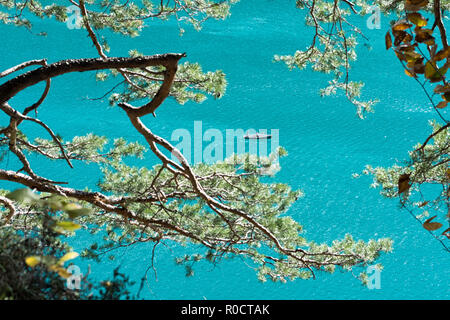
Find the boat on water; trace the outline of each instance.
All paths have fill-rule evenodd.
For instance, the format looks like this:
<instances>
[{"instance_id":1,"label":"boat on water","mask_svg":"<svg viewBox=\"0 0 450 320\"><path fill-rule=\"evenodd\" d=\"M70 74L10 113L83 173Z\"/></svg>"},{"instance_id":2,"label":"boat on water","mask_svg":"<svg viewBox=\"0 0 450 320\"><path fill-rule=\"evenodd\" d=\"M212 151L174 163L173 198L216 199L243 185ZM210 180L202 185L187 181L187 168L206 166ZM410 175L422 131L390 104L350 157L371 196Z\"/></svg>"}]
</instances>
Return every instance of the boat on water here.
<instances>
[{"instance_id":1,"label":"boat on water","mask_svg":"<svg viewBox=\"0 0 450 320\"><path fill-rule=\"evenodd\" d=\"M248 134L244 135L244 139L271 139L272 136L269 134L256 133L254 134Z\"/></svg>"}]
</instances>

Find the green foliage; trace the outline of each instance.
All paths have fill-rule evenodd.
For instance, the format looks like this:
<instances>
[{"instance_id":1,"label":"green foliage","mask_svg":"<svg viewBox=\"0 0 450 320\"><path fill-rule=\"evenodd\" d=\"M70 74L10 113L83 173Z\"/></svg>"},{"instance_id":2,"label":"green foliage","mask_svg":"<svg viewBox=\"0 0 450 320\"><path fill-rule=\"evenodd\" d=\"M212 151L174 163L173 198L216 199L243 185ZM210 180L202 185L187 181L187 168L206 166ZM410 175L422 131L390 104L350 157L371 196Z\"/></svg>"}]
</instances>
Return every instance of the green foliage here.
<instances>
[{"instance_id":1,"label":"green foliage","mask_svg":"<svg viewBox=\"0 0 450 320\"><path fill-rule=\"evenodd\" d=\"M449 200L450 192L450 171L449 167L450 141L450 130L432 122L433 134L432 138L433 144L429 141L424 145L419 144L414 147L414 151L409 152L409 161L404 164L396 164L388 168L367 166L364 173L373 176L374 182L372 186L381 188L381 194L388 198L399 198L402 206L408 210L423 226L427 230L431 232L444 246L448 251L448 240L450 240L450 229L443 228L443 224L432 220L436 218L443 222L450 223ZM432 211L433 217L429 218Z\"/></svg>"},{"instance_id":2,"label":"green foliage","mask_svg":"<svg viewBox=\"0 0 450 320\"><path fill-rule=\"evenodd\" d=\"M116 0L92 1L85 1L91 27L99 32L106 29L119 34L132 37L137 37L151 19L159 19L166 20L173 17L179 21L180 29L183 24L192 25L196 30L200 30L204 22L209 19L223 20L230 15L230 6L239 0L216 1L200 0L170 0L166 2L143 0L124 4ZM225 92L226 84L225 75L221 70L204 73L198 63L185 63L179 67L174 85L172 87L170 95L183 105L188 101L201 102L206 98L204 94L209 94L216 98L220 98ZM68 7L56 4L46 6L36 1L19 2L7 0L0 2L0 22L33 28L29 14L42 18L56 18L57 21L66 23L69 19L67 9ZM130 79L135 83L126 83L123 92L116 92L110 95L109 101L111 105L115 105L119 102L132 102L156 94L162 80L160 73L161 69L144 70L137 69L129 71L137 74ZM116 70L109 72L98 72L95 77L99 81L104 81L119 74ZM109 52L110 48L105 38L101 37L99 43L104 52ZM130 56L142 55L136 50L130 50ZM86 28L83 23L80 27ZM77 15L73 11L71 15ZM5 11L1 11L3 7Z\"/></svg>"},{"instance_id":3,"label":"green foliage","mask_svg":"<svg viewBox=\"0 0 450 320\"><path fill-rule=\"evenodd\" d=\"M142 159L146 148L137 142L127 142L122 138L117 138L110 144L106 137L99 136L92 134L88 134L84 136L76 136L70 141L62 141L64 147L67 153L68 159L81 161L89 163L119 162L124 158L132 156ZM23 139L18 139L18 144L31 154L40 155L54 160L63 159L58 145L55 141L41 138L36 138L32 144ZM109 150L105 150L109 145Z\"/></svg>"},{"instance_id":4,"label":"green foliage","mask_svg":"<svg viewBox=\"0 0 450 320\"><path fill-rule=\"evenodd\" d=\"M373 111L373 106L379 101L375 99L364 101L360 99L363 82L350 81L351 62L356 60L357 56L356 49L358 42L358 37L365 38L361 30L348 20L348 16L352 13L349 9L355 6L361 7L361 9L357 14L363 16L370 5L367 1L357 1L352 7L342 2L335 2L323 0L316 0L312 1L304 0L297 0L297 9L309 11L305 16L305 24L313 30L314 30L313 39L309 47L305 50L298 50L292 55L275 55L273 60L284 62L291 70L295 68L304 69L309 66L314 71L331 75L333 79L329 81L329 85L320 91L321 96L335 95L338 91L343 92L350 102L356 106L357 115L362 119L365 113Z\"/></svg>"},{"instance_id":5,"label":"green foliage","mask_svg":"<svg viewBox=\"0 0 450 320\"><path fill-rule=\"evenodd\" d=\"M366 112L373 112L373 107L378 101L377 99L361 100L361 89L365 83L350 80L351 70L351 62L357 59L356 48L358 44L358 39L367 40L361 29L351 22L349 17L352 13L367 19L367 15L372 14L371 10L375 7L388 16L393 13L399 16L399 20L393 22L392 31L395 39L394 41L395 51L398 57L405 65L405 73L412 77L425 73L425 78L432 82L444 81L443 85L437 87L435 93L441 94L444 101L438 104L439 108L444 108L450 98L450 89L443 78L448 68L448 62L439 67L438 62L448 57L449 51L443 47L439 52L435 43L433 34L439 28L425 29L428 19L416 11L423 10L425 15L434 12L433 1L423 0L392 1L384 0L367 1L363 0L348 2L337 2L322 0L296 0L297 8L308 11L305 17L305 24L314 30L312 44L305 50L298 50L292 55L275 55L274 60L285 62L289 69L297 68L303 69L309 66L314 71L332 75L333 79L329 81L329 85L320 91L322 97L340 92L344 92L349 101L356 106L358 116L362 118ZM442 12L447 12L450 8L450 2L440 0ZM389 50L392 45L392 38L388 31L386 38L386 46ZM430 52L430 57L425 57L424 52ZM426 44L421 51L419 44Z\"/></svg>"},{"instance_id":6,"label":"green foliage","mask_svg":"<svg viewBox=\"0 0 450 320\"><path fill-rule=\"evenodd\" d=\"M198 103L203 102L208 94L216 98L221 98L225 92L227 83L223 72L219 70L212 72L208 72L204 73L201 67L198 63L186 63L179 65L175 80L172 86L170 94L178 103L183 104L189 101ZM151 76L143 74L141 70L136 69L131 71L138 75L134 84L139 85L140 90L136 90L135 85L127 84L122 93L115 93L110 96L109 101L110 105L115 105L120 102L129 102L138 101L150 95L155 95L159 89L162 76ZM154 67L151 71L153 73L158 73L163 70ZM117 73L112 72L110 76L117 76ZM102 75L100 77L102 81L107 77ZM131 56L136 55L133 52Z\"/></svg>"},{"instance_id":7,"label":"green foliage","mask_svg":"<svg viewBox=\"0 0 450 320\"><path fill-rule=\"evenodd\" d=\"M93 9L89 11L91 22L94 28L100 30L105 29L109 29L114 32L128 36L135 37L139 35L142 30L146 25L146 21L152 18L166 20L173 17L181 22L192 25L195 29L200 30L203 22L208 19L212 18L218 20L225 19L229 14L230 6L239 0L218 1L198 0L171 0L162 2L146 0L131 2L127 2L126 5L116 0L104 0L100 1L90 0L85 2L89 5L93 5ZM32 28L31 19L27 18L28 13L40 18L54 18L58 21L62 22L66 22L68 18L67 9L71 4L63 5L56 3L45 5L38 1L21 1L5 0L0 3L0 8L4 8L0 13L0 21L6 24L11 24Z\"/></svg>"},{"instance_id":8,"label":"green foliage","mask_svg":"<svg viewBox=\"0 0 450 320\"><path fill-rule=\"evenodd\" d=\"M145 137L152 154L159 157L162 163L149 167L126 164L125 159L148 157L146 146L119 138L110 143L105 137L89 134L67 141L52 134L52 140L38 138L31 142L16 126L18 122L12 118L9 126L0 131L0 143L18 158L23 165L17 172L0 170L5 178L35 188L41 192L25 189L0 193L1 217L4 225L0 230L0 236L6 235L15 241L30 241L35 244L30 248L18 245L19 253L13 253L12 242L5 241L5 247L14 257L14 280L26 274L19 287L13 287L4 279L4 298L27 299L25 292L29 287L32 298L117 298L130 296L127 290L129 279L116 270L112 281L101 282L96 294L87 294L91 287L75 295L65 289L59 277L67 275L64 263L76 255L61 239L75 234L81 228L102 235L101 241L92 243L79 255L100 261L106 256L114 261L114 250L139 243L186 245L187 254L176 261L184 266L187 276L194 276L194 264L204 260L214 264L225 258L241 257L258 271L259 280L285 281L314 278L317 271L333 272L340 268L347 271L362 268L374 262L380 254L392 251L392 242L388 239L360 241L349 235L340 240L319 244L304 237L303 226L286 214L290 207L302 196L302 192L282 183L275 183L272 177L281 169L278 159L288 153L280 148L268 157L262 158L252 155L236 155L213 164L199 164L191 167L179 160L180 164L167 159L158 148L176 153L167 141L153 134L124 108L135 128ZM98 1L91 0L70 3L77 5L83 15L80 27L85 28L101 59L107 59L105 53L111 50L101 32L105 30L131 37L137 37L151 19L176 19L182 25L188 24L199 30L206 19L223 19L228 16L230 7L236 0L225 1L189 0L126 2L108 0ZM346 19L351 10L340 8L331 15L334 9L333 3L322 0L313 2L297 1L298 8L309 8L311 15L306 18L306 24L316 28L316 35L308 51L299 51L293 56L276 56L276 60L286 62L290 68L311 66L313 70L333 75L333 79L321 93L326 96L342 89L350 101L357 106L358 114L371 110L374 101L360 102L362 83L349 80L350 62L356 59L357 36ZM169 76L169 63L145 68L100 70L96 74L96 80L107 82L124 79L105 94L112 105L154 99ZM168 94L181 104L191 101L200 103L209 95L219 99L225 92L227 83L223 71L204 72L199 64L187 62L179 64ZM25 157L32 154L49 159L98 164L103 176L95 190L77 190L36 175ZM44 5L36 1L19 2L7 0L0 3L0 21L32 28L31 17L51 18L65 23L70 17L60 4ZM323 33L324 25L332 25L336 32L329 37ZM137 50L129 50L132 59L144 55ZM48 293L44 289L45 280L55 284ZM29 284L35 278L42 279L36 286ZM50 250L44 250L41 241L45 241ZM123 83L123 92L115 91ZM3 111L10 110L1 105Z\"/></svg>"}]
</instances>

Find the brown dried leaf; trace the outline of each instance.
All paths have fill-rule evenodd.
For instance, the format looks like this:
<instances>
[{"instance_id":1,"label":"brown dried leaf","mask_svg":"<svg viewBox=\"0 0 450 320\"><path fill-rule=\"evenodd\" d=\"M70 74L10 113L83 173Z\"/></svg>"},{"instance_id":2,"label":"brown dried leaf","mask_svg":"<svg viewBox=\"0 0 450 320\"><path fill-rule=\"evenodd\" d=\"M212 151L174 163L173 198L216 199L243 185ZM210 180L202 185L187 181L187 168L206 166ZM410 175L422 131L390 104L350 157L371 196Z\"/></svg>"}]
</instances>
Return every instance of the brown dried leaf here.
<instances>
[{"instance_id":1,"label":"brown dried leaf","mask_svg":"<svg viewBox=\"0 0 450 320\"><path fill-rule=\"evenodd\" d=\"M437 216L434 216L428 219L423 223L423 227L427 230L432 231L436 230L442 227L443 225L441 223L435 222L430 222Z\"/></svg>"},{"instance_id":2,"label":"brown dried leaf","mask_svg":"<svg viewBox=\"0 0 450 320\"><path fill-rule=\"evenodd\" d=\"M429 223L424 223L423 226L426 230L430 231L434 231L442 227L443 225L440 223L436 222L433 222Z\"/></svg>"},{"instance_id":3,"label":"brown dried leaf","mask_svg":"<svg viewBox=\"0 0 450 320\"><path fill-rule=\"evenodd\" d=\"M447 229L443 231L441 235L443 235L450 239L450 228L447 228Z\"/></svg>"},{"instance_id":4,"label":"brown dried leaf","mask_svg":"<svg viewBox=\"0 0 450 320\"><path fill-rule=\"evenodd\" d=\"M405 5L405 10L410 11L418 11L420 10L427 5L429 1L427 0L406 0Z\"/></svg>"},{"instance_id":5,"label":"brown dried leaf","mask_svg":"<svg viewBox=\"0 0 450 320\"><path fill-rule=\"evenodd\" d=\"M434 57L435 62L436 61L440 61L449 57L450 53L450 47L446 48L448 49L443 49L438 52Z\"/></svg>"},{"instance_id":6,"label":"brown dried leaf","mask_svg":"<svg viewBox=\"0 0 450 320\"><path fill-rule=\"evenodd\" d=\"M393 31L394 39L394 46L399 46L404 40L408 34L407 32L400 30L396 30L398 31Z\"/></svg>"},{"instance_id":7,"label":"brown dried leaf","mask_svg":"<svg viewBox=\"0 0 450 320\"><path fill-rule=\"evenodd\" d=\"M424 201L426 202L422 202L421 205L420 203L418 207L421 208L425 206L430 202L428 201Z\"/></svg>"},{"instance_id":8,"label":"brown dried leaf","mask_svg":"<svg viewBox=\"0 0 450 320\"><path fill-rule=\"evenodd\" d=\"M394 24L392 28L393 31L402 31L408 29L413 26L413 25L409 23L405 20L400 20Z\"/></svg>"},{"instance_id":9,"label":"brown dried leaf","mask_svg":"<svg viewBox=\"0 0 450 320\"><path fill-rule=\"evenodd\" d=\"M443 101L439 102L436 106L436 108L441 109L445 108L446 106L447 108L448 101Z\"/></svg>"},{"instance_id":10,"label":"brown dried leaf","mask_svg":"<svg viewBox=\"0 0 450 320\"><path fill-rule=\"evenodd\" d=\"M416 34L415 39L416 41L421 43L425 43L429 45L433 45L434 43L434 37L432 36L433 30L429 29L425 29L419 28L416 27L414 30Z\"/></svg>"},{"instance_id":11,"label":"brown dried leaf","mask_svg":"<svg viewBox=\"0 0 450 320\"><path fill-rule=\"evenodd\" d=\"M398 190L399 194L401 194L409 190L411 186L410 181L410 174L401 174L398 181Z\"/></svg>"},{"instance_id":12,"label":"brown dried leaf","mask_svg":"<svg viewBox=\"0 0 450 320\"><path fill-rule=\"evenodd\" d=\"M389 31L386 34L385 38L386 50L387 50L392 47L392 38Z\"/></svg>"},{"instance_id":13,"label":"brown dried leaf","mask_svg":"<svg viewBox=\"0 0 450 320\"><path fill-rule=\"evenodd\" d=\"M425 65L423 63L423 58L418 60L417 60L414 65L413 70L416 74L424 74L425 70Z\"/></svg>"},{"instance_id":14,"label":"brown dried leaf","mask_svg":"<svg viewBox=\"0 0 450 320\"><path fill-rule=\"evenodd\" d=\"M437 85L434 90L435 94L436 92L437 94L450 92L450 85L446 84L448 85Z\"/></svg>"}]
</instances>

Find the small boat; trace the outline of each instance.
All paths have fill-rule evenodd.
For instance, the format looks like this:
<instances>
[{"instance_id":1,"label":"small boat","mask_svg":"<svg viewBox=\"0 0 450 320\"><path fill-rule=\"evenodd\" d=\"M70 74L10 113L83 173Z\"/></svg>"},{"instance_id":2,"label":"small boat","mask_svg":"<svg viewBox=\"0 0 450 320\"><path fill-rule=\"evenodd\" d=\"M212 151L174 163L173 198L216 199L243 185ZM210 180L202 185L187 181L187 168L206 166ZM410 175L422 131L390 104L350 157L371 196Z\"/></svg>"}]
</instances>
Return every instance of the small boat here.
<instances>
[{"instance_id":1,"label":"small boat","mask_svg":"<svg viewBox=\"0 0 450 320\"><path fill-rule=\"evenodd\" d=\"M244 139L271 139L272 136L269 134L255 133L257 134L248 134L244 136Z\"/></svg>"}]
</instances>

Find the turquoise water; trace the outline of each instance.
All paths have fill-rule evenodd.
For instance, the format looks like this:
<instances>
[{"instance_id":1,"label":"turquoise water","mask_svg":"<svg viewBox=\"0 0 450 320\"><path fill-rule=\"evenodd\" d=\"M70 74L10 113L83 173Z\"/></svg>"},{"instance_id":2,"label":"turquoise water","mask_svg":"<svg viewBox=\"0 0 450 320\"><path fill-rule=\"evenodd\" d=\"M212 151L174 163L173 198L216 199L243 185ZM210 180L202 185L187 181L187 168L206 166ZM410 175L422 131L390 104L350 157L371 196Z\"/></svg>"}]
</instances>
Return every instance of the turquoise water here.
<instances>
[{"instance_id":1,"label":"turquoise water","mask_svg":"<svg viewBox=\"0 0 450 320\"><path fill-rule=\"evenodd\" d=\"M449 299L450 257L406 212L399 210L397 200L382 199L377 190L369 188L370 178L352 179L352 173L360 172L366 164L387 166L405 158L413 145L427 137L429 131L428 120L436 117L422 92L414 80L403 75L403 70L393 54L384 50L384 36L389 20L382 19L381 30L363 30L370 39L371 50L361 45L358 61L351 72L352 79L366 81L364 96L380 98L380 102L366 120L359 120L352 105L343 97L320 98L317 91L327 83L327 77L307 71L289 71L282 63L272 63L273 54L290 54L305 47L311 39L303 24L301 12L294 9L293 1L252 0L236 5L230 18L223 22L209 21L200 34L188 28L184 36L179 38L176 23L155 23L148 27L140 38L130 39L114 36L109 38L113 56L126 55L131 47L144 53L187 52L187 61L200 62L204 70L222 69L227 75L228 85L226 96L219 100L210 99L201 104L189 103L183 106L167 100L158 111L157 119L148 117L145 122L156 133L168 139L175 128L193 129L193 121L202 120L204 129L268 128L280 129L280 144L288 150L289 156L281 160L282 169L275 179L303 190L306 194L288 212L304 226L307 238L320 242L342 237L348 232L361 239L391 237L394 241L394 252L379 259L385 268L381 274L381 290L370 290L364 287L349 273L319 274L316 280L290 282L286 284L259 283L254 272L238 259L226 261L214 267L208 264L198 264L194 278L186 278L184 269L174 265L174 257L183 253L183 248L170 249L158 247L156 262L158 278L150 274L149 287L144 288L143 297L151 299ZM122 136L132 141L141 140L120 109L107 107L107 101L87 101L85 96L100 97L109 85L95 82L91 74L72 74L54 80L50 96L39 112L39 117L66 138L91 132L113 138ZM97 55L83 30L67 30L63 25L47 21L36 24L36 31L48 30L47 38L37 37L26 31L0 25L4 45L1 51L0 69L4 69L26 60L46 57L52 62L60 59L90 57ZM122 270L138 282L150 263L152 246L142 245L119 252L116 261L98 265L91 262L76 262L84 267L91 263L93 276L101 278L119 263ZM32 158L35 171L55 180L65 177L76 187L93 186L99 179L97 167L77 165L74 170L67 169L64 163L44 162ZM16 105L27 105L39 95L42 87L27 91L14 99ZM77 237L76 249L88 243L89 237ZM27 124L26 129L35 135L44 133ZM15 168L12 158L8 163L9 168ZM362 18L358 25L366 25Z\"/></svg>"}]
</instances>

